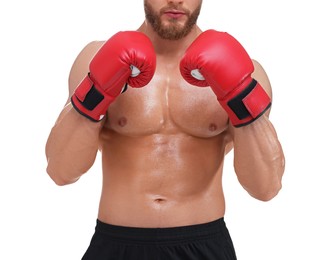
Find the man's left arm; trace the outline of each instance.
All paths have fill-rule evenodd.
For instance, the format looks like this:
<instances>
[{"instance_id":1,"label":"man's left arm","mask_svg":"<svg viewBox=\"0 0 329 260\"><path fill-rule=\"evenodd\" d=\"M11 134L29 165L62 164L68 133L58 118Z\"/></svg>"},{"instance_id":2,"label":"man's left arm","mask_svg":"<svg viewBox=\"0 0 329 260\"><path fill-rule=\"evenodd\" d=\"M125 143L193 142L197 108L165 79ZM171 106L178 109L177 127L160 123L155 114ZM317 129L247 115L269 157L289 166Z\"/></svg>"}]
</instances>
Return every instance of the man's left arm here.
<instances>
[{"instance_id":1,"label":"man's left arm","mask_svg":"<svg viewBox=\"0 0 329 260\"><path fill-rule=\"evenodd\" d=\"M283 151L274 127L269 119L270 108L262 116L250 124L240 127L236 127L230 126L230 132L233 138L234 150L234 166L239 182L251 196L263 201L267 201L275 197L281 188L281 183L285 165L285 160ZM255 69L252 75L260 84L271 98L272 92L270 82L263 68L257 61L253 61Z\"/></svg>"},{"instance_id":2,"label":"man's left arm","mask_svg":"<svg viewBox=\"0 0 329 260\"><path fill-rule=\"evenodd\" d=\"M222 107L227 113L230 124L229 128L234 147L234 165L236 173L241 184L253 197L265 201L272 199L281 189L281 182L284 169L284 155L275 130L268 117L271 104L271 88L269 80L265 72L259 63L252 60L242 45L230 34L210 29L200 34L187 49L180 62L180 68L181 74L186 81L193 85L200 87L210 86Z\"/></svg>"}]
</instances>

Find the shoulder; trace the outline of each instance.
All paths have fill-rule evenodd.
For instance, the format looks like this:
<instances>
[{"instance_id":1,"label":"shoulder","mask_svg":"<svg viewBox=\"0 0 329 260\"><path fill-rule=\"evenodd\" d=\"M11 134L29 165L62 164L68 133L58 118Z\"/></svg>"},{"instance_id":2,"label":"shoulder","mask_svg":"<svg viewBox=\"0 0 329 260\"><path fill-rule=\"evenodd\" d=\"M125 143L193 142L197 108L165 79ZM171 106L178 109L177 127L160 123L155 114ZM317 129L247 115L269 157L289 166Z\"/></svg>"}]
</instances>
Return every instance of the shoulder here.
<instances>
[{"instance_id":1,"label":"shoulder","mask_svg":"<svg viewBox=\"0 0 329 260\"><path fill-rule=\"evenodd\" d=\"M271 98L272 96L272 89L269 78L265 70L261 64L256 60L253 59L252 61L254 66L254 72L252 73L252 77L258 81L259 83L264 89Z\"/></svg>"},{"instance_id":2,"label":"shoulder","mask_svg":"<svg viewBox=\"0 0 329 260\"><path fill-rule=\"evenodd\" d=\"M89 71L89 63L96 53L104 43L106 41L92 41L85 45L85 46L79 53L74 61L69 74L69 82L70 96L76 87L81 81Z\"/></svg>"}]
</instances>

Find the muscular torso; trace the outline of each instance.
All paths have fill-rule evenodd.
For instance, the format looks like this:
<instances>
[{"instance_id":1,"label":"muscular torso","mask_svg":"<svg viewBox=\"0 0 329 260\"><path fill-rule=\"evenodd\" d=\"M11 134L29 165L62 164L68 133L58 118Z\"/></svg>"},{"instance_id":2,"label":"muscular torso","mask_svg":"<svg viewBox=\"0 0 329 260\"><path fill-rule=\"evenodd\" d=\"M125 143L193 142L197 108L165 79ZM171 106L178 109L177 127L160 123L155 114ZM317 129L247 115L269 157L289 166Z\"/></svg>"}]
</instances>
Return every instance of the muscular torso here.
<instances>
[{"instance_id":1,"label":"muscular torso","mask_svg":"<svg viewBox=\"0 0 329 260\"><path fill-rule=\"evenodd\" d=\"M185 82L180 75L178 67L178 60L168 60L158 57L156 73L152 80L146 87L139 89L128 88L126 92L120 95L108 110L108 116L101 133L100 142L103 166L103 187L99 210L99 219L108 223L127 226L152 227L165 227L186 225L206 222L214 220L224 215L225 205L221 182L225 148L230 142L226 134L228 118L225 112L221 108L210 88L200 88L192 86Z\"/></svg>"}]
</instances>

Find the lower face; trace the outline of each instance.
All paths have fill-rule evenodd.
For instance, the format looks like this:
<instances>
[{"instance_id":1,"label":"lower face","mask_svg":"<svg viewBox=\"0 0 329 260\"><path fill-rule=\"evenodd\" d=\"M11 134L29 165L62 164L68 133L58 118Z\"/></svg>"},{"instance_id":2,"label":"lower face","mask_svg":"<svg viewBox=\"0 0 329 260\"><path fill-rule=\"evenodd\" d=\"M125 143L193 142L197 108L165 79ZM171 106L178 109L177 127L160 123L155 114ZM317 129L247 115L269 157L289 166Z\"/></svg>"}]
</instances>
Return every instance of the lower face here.
<instances>
[{"instance_id":1,"label":"lower face","mask_svg":"<svg viewBox=\"0 0 329 260\"><path fill-rule=\"evenodd\" d=\"M194 10L190 10L181 6L180 4L171 3L163 7L158 11L150 4L148 0L145 0L144 3L145 16L147 21L151 25L154 30L161 38L171 40L176 40L180 39L184 37L191 31L193 27L196 23L201 9L202 0Z\"/></svg>"}]
</instances>

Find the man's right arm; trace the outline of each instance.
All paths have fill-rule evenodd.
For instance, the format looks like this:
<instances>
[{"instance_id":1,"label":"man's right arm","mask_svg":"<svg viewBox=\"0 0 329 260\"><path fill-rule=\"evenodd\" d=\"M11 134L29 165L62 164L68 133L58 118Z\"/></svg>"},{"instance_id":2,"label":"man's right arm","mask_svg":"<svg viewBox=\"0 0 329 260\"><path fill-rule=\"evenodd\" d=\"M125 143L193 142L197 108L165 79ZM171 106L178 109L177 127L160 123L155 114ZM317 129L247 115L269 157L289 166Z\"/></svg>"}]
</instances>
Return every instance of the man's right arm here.
<instances>
[{"instance_id":1,"label":"man's right arm","mask_svg":"<svg viewBox=\"0 0 329 260\"><path fill-rule=\"evenodd\" d=\"M96 157L99 145L99 134L108 108L113 101L120 95L127 84L131 87L136 88L141 88L148 84L154 75L156 63L156 55L151 41L145 34L135 31L120 31L114 35L103 44L95 42L88 45L83 50L78 56L72 67L69 79L70 93L69 100L51 131L46 147L46 154L48 161L47 171L50 176L57 184L62 185L72 183L79 179L81 175L90 169L94 162Z\"/></svg>"},{"instance_id":2,"label":"man's right arm","mask_svg":"<svg viewBox=\"0 0 329 260\"><path fill-rule=\"evenodd\" d=\"M92 122L78 113L71 104L70 99L75 89L89 71L89 65L90 61L100 47L102 46L103 42L90 42L79 54L74 62L69 75L69 97L67 102L51 130L46 144L47 172L56 184L60 185L64 185L72 183L78 180L84 173L88 171L93 164L95 160L99 146L99 134L104 122Z\"/></svg>"}]
</instances>

